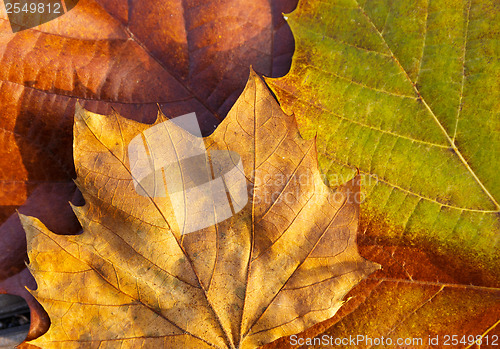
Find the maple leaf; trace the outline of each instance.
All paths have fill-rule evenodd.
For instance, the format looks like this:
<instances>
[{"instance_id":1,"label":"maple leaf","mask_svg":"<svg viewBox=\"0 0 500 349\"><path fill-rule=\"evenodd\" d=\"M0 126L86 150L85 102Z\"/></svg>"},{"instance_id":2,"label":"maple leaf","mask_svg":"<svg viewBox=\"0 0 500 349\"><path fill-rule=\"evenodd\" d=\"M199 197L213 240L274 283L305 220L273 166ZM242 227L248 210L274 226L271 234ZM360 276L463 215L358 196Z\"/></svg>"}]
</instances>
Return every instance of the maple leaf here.
<instances>
[{"instance_id":1,"label":"maple leaf","mask_svg":"<svg viewBox=\"0 0 500 349\"><path fill-rule=\"evenodd\" d=\"M333 318L302 335L312 337L324 333L337 338L360 335L400 338L436 336L452 335L477 337L498 334L500 307L499 297L500 277L500 177L497 172L500 164L500 125L499 44L500 2L487 0L447 3L431 2L335 1L325 2L313 0L300 2L297 10L287 16L297 43L291 70L284 78L266 80L286 112L294 111L303 135L317 135L320 168L333 183L348 179L359 171L364 180L363 191L367 198L361 207L359 247L362 255L385 266L350 294L354 300ZM289 339L284 339L275 346L289 347ZM472 345L470 338L456 347Z\"/></svg>"},{"instance_id":2,"label":"maple leaf","mask_svg":"<svg viewBox=\"0 0 500 349\"><path fill-rule=\"evenodd\" d=\"M107 114L113 107L126 117L148 122L153 122L158 102L166 115L173 116L196 111L204 132L211 132L226 114L243 89L250 65L266 76L280 76L288 70L293 50L293 38L280 13L293 9L297 0L271 0L191 3L184 1L145 0L141 1L83 0L66 14L43 25L16 33L11 33L11 24L16 26L24 23L10 23L3 6L0 10L0 51L2 59L1 79L0 157L0 292L9 292L25 296L24 288L17 289L18 281L25 279L19 273L25 268L26 250L24 233L15 210L41 218L51 230L61 234L78 232L81 228L66 203L74 198L76 189L71 180L74 176L71 144L74 107L77 98L87 109Z\"/></svg>"},{"instance_id":3,"label":"maple leaf","mask_svg":"<svg viewBox=\"0 0 500 349\"><path fill-rule=\"evenodd\" d=\"M53 319L49 332L30 343L44 347L56 347L62 343L74 347L115 345L179 348L253 348L285 335L295 333L332 316L343 303L342 298L353 286L379 266L358 255L355 239L358 225L359 185L357 178L334 190L324 184L317 167L315 141L301 139L293 116L284 114L263 82L255 73L251 73L246 88L226 118L211 136L204 139L208 151L231 151L241 157L250 197L246 206L231 218L195 232L183 234L167 197L142 196L137 193L132 175L136 164L131 165L127 146L141 132L147 144L154 142L154 133L145 133L151 126L124 118L115 112L107 117L78 108L75 118L75 164L78 177L76 181L86 201L85 206L73 208L85 231L80 235L58 235L51 232L36 218L21 216L28 240L29 267L39 287L33 293ZM166 126L169 137L160 141L169 143L177 157L185 151L178 139L187 139L188 144L196 142L196 137L176 126ZM156 125L167 120L160 113Z\"/></svg>"}]
</instances>

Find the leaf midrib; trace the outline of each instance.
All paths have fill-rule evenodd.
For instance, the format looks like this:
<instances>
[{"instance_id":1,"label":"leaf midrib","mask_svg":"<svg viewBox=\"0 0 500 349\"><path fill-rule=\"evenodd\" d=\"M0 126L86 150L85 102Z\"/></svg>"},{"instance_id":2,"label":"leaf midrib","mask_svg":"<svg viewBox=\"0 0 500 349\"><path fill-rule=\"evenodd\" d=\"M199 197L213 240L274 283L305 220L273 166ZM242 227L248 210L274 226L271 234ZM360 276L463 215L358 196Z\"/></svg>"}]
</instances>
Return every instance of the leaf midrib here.
<instances>
[{"instance_id":1,"label":"leaf midrib","mask_svg":"<svg viewBox=\"0 0 500 349\"><path fill-rule=\"evenodd\" d=\"M187 260L200 286L200 288L210 310L215 317L216 322L219 326L221 330L224 337L224 340L228 346L230 348L234 349L234 346L229 335L228 334L213 305L210 301L208 297L207 292L204 287L200 277L197 272L191 259L191 258L173 232L173 230L164 214L153 199L148 196L150 201L161 216L167 225L170 232L173 236L179 248L183 253ZM119 161L132 178L133 176L132 174L125 164L114 152L110 150L94 132L92 128L88 125L87 120L82 117L81 119L85 124L85 126L98 142L114 157ZM121 132L121 126L120 129Z\"/></svg>"}]
</instances>

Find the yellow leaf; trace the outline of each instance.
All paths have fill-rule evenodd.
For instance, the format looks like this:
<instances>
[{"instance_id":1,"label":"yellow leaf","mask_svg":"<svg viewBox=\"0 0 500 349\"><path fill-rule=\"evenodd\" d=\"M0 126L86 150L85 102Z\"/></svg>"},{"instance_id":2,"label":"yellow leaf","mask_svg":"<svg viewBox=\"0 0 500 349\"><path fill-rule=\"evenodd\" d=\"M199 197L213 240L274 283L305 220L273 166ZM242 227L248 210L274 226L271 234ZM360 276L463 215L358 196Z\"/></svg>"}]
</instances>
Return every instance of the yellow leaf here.
<instances>
[{"instance_id":1,"label":"yellow leaf","mask_svg":"<svg viewBox=\"0 0 500 349\"><path fill-rule=\"evenodd\" d=\"M298 131L294 116L284 114L261 79L252 71L245 89L227 117L212 135L203 139L208 152L225 151L240 154L248 193L248 203L231 217L197 231L186 233L178 224L170 196L139 195L135 187L127 147L132 140L153 126L126 119L115 113L108 116L95 114L79 108L76 113L74 131L74 151L77 183L86 201L85 207L73 207L83 227L82 235L63 236L52 233L36 218L20 216L27 235L30 267L39 287L32 292L48 312L53 323L46 334L30 343L45 348L254 348L284 336L300 332L316 323L332 317L342 304L342 299L351 288L379 266L358 255L356 243L359 209L359 177L333 190L324 184L317 167L315 140L303 140ZM188 150L179 148L190 142L197 142L196 138L181 128L168 129L170 143L177 154ZM167 120L160 113L156 126Z\"/></svg>"}]
</instances>

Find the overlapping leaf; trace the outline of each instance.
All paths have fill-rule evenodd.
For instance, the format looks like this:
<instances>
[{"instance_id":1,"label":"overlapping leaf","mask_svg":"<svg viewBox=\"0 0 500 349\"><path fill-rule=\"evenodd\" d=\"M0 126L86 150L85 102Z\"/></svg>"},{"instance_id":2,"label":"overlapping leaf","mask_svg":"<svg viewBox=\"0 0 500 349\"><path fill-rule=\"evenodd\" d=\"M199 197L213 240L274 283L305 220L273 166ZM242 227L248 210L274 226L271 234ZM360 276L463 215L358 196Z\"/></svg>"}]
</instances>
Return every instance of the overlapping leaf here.
<instances>
[{"instance_id":1,"label":"overlapping leaf","mask_svg":"<svg viewBox=\"0 0 500 349\"><path fill-rule=\"evenodd\" d=\"M335 324L328 333L338 336L349 334L423 336L430 334L484 335L498 330L500 270L500 177L497 172L500 165L500 10L498 1L411 1L355 0L326 2L312 0L301 2L297 10L288 16L297 45L290 73L283 78L267 80L285 111L296 113L301 131L308 135L317 134L320 167L333 183L350 178L358 169L365 180L362 187L367 198L361 209L361 253L385 267L373 276L374 280L351 294L359 296L343 317L337 317L308 335L316 334ZM393 316L395 322L375 321L386 316ZM442 319L453 317L453 324Z\"/></svg>"},{"instance_id":2,"label":"overlapping leaf","mask_svg":"<svg viewBox=\"0 0 500 349\"><path fill-rule=\"evenodd\" d=\"M75 233L81 229L67 205L73 197L76 188L71 184L74 173L71 148L74 107L77 98L87 108L105 114L112 107L131 119L153 122L158 102L168 117L196 111L204 132L211 132L223 118L243 89L250 65L266 76L280 76L288 70L294 41L280 13L293 9L295 1L207 1L203 2L146 0L140 1L84 0L63 16L35 28L13 33L4 7L0 5L0 87L0 225L0 281L0 292L24 293L24 288L15 290L18 283L14 275L24 268L25 248L24 234L15 210L41 218L56 233Z\"/></svg>"},{"instance_id":3,"label":"overlapping leaf","mask_svg":"<svg viewBox=\"0 0 500 349\"><path fill-rule=\"evenodd\" d=\"M202 348L254 348L285 335L299 332L320 321L330 318L339 308L346 293L377 266L358 255L356 243L359 201L359 183L357 178L334 190L324 184L317 168L315 142L303 140L298 132L294 117L283 113L265 85L253 72L244 91L226 118L205 142L208 150L228 150L240 154L248 186L249 202L241 211L225 221L198 231L181 235L169 198L139 196L134 187L127 147L132 139L151 126L126 119L115 113L105 116L78 109L75 118L75 162L78 183L87 204L74 209L85 231L80 235L65 236L53 234L38 219L22 216L22 222L27 233L30 268L39 286L34 294L50 315L53 323L47 333L31 343L44 347L95 347ZM168 126L169 137L176 154L182 153L178 139L188 139L195 137L178 127ZM156 123L165 121L161 113Z\"/></svg>"}]
</instances>

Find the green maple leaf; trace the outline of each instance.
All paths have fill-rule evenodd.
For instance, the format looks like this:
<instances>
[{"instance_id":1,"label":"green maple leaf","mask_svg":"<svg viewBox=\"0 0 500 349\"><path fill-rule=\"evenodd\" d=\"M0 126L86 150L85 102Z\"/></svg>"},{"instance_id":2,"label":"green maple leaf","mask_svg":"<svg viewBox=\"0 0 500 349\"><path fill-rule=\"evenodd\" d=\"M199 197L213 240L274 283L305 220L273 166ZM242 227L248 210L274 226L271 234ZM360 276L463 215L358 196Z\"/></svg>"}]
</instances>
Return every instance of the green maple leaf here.
<instances>
[{"instance_id":1,"label":"green maple leaf","mask_svg":"<svg viewBox=\"0 0 500 349\"><path fill-rule=\"evenodd\" d=\"M284 78L267 80L285 111L295 113L303 136L317 136L320 167L331 184L339 184L350 178L359 170L364 178L362 185L366 200L361 206L361 233L358 237L358 245L363 256L382 265L382 269L349 293L351 300L335 317L301 334L301 338L310 338L324 334L336 338L363 335L373 338L391 337L394 342L399 338L437 338L442 346L446 335L456 335L464 341L453 345L466 348L479 337L486 346L499 332L500 243L500 95L500 2L492 0L468 1L438 1L340 0L325 2L313 0L300 2L297 10L287 17L297 43L291 70ZM289 337L272 344L271 348L282 348L294 343Z\"/></svg>"},{"instance_id":2,"label":"green maple leaf","mask_svg":"<svg viewBox=\"0 0 500 349\"><path fill-rule=\"evenodd\" d=\"M460 282L491 286L499 284L500 198L500 62L500 2L492 0L443 2L439 1L399 1L339 0L330 2L302 1L288 19L296 40L296 51L290 73L285 78L267 80L285 110L296 114L303 134L317 135L321 168L333 184L345 181L359 169L365 176L366 201L362 207L362 223L368 237L378 244L414 246L445 262L441 265Z\"/></svg>"}]
</instances>

